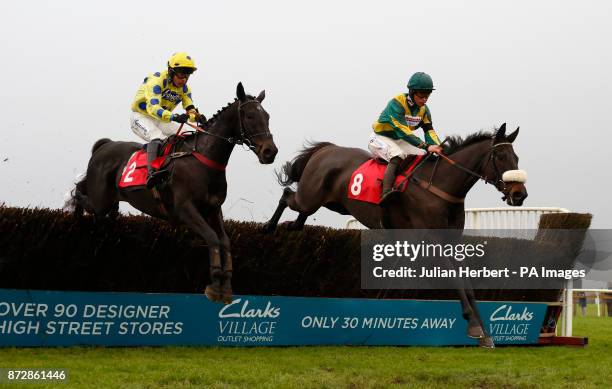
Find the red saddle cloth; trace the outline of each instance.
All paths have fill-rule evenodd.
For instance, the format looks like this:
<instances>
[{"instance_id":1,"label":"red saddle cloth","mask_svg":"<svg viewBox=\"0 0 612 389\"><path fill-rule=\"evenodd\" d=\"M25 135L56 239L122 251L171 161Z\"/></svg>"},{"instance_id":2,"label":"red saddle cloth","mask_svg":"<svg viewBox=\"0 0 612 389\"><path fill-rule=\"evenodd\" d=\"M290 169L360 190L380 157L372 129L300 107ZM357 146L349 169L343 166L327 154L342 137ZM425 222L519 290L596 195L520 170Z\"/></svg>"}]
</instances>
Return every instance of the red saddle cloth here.
<instances>
[{"instance_id":1,"label":"red saddle cloth","mask_svg":"<svg viewBox=\"0 0 612 389\"><path fill-rule=\"evenodd\" d=\"M382 192L382 183L387 164L374 159L370 159L362 164L352 173L348 188L348 198L371 203L379 204ZM397 187L400 182L409 174L424 157L424 155L417 155L407 168L401 173L397 175L394 185ZM407 186L406 182L399 190L404 191Z\"/></svg>"},{"instance_id":2,"label":"red saddle cloth","mask_svg":"<svg viewBox=\"0 0 612 389\"><path fill-rule=\"evenodd\" d=\"M140 149L132 154L132 155L125 166L118 184L119 189L140 187L146 185L147 175L147 151ZM157 157L152 164L153 169L158 170L165 162L172 148L172 143L167 143L163 150L162 156Z\"/></svg>"}]
</instances>

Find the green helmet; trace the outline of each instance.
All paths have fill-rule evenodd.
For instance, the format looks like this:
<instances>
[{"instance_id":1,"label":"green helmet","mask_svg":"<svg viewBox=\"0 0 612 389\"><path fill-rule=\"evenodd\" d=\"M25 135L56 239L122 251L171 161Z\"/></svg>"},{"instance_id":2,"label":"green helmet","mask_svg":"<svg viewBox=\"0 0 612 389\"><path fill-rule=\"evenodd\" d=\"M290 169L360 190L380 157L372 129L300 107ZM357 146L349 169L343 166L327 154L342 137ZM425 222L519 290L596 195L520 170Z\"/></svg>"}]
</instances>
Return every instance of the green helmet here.
<instances>
[{"instance_id":1,"label":"green helmet","mask_svg":"<svg viewBox=\"0 0 612 389\"><path fill-rule=\"evenodd\" d=\"M423 72L417 72L412 75L409 80L407 86L409 90L426 90L430 91L434 90L432 77Z\"/></svg>"}]
</instances>

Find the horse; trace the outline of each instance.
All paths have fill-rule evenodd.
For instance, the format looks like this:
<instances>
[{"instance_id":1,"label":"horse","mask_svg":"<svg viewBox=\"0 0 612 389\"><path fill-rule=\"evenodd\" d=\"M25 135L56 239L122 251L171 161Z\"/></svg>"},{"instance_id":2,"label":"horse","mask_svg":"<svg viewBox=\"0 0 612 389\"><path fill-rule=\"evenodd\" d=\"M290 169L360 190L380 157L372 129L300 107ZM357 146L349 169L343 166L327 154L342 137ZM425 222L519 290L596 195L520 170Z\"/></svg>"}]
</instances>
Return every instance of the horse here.
<instances>
[{"instance_id":1,"label":"horse","mask_svg":"<svg viewBox=\"0 0 612 389\"><path fill-rule=\"evenodd\" d=\"M464 199L469 191L479 179L493 185L504 195L502 199L512 206L521 206L527 195L525 184L526 174L518 168L518 157L515 153L512 145L519 133L519 128L507 136L505 123L495 132L477 132L465 138L451 137L444 142L444 153L437 158L429 153L414 171L409 188L399 193L385 207L348 198L349 187L360 183L350 181L354 170L373 156L363 149L342 147L328 142L318 142L306 147L291 161L286 163L278 174L279 182L284 189L276 210L264 227L267 232L274 231L284 210L288 207L299 213L297 219L286 226L290 230L302 230L308 217L317 211L322 206L344 215L351 215L368 228L433 229L464 229ZM481 339L481 346L494 347L491 338L486 335L475 301L473 289L460 287L458 290L464 318L468 321L468 336ZM412 161L407 158L401 165L405 166ZM289 187L297 182L296 192Z\"/></svg>"},{"instance_id":2,"label":"horse","mask_svg":"<svg viewBox=\"0 0 612 389\"><path fill-rule=\"evenodd\" d=\"M100 139L94 144L85 177L75 185L71 202L76 216L81 216L85 210L96 218L117 217L119 201L124 201L150 216L166 220L175 225L185 225L208 245L211 283L205 287L205 294L211 301L229 303L233 300L231 282L233 268L230 240L225 231L221 206L225 201L227 190L225 168L235 145L242 145L255 152L261 164L272 164L278 151L269 128L269 115L261 104L265 97L265 90L255 97L246 94L242 83L238 83L235 100L220 110L203 125L204 129L196 127L197 131L184 134L173 152L169 168L172 172L169 184L151 190L143 189L131 191L117 188L123 169L133 153L142 148L143 144Z\"/></svg>"}]
</instances>

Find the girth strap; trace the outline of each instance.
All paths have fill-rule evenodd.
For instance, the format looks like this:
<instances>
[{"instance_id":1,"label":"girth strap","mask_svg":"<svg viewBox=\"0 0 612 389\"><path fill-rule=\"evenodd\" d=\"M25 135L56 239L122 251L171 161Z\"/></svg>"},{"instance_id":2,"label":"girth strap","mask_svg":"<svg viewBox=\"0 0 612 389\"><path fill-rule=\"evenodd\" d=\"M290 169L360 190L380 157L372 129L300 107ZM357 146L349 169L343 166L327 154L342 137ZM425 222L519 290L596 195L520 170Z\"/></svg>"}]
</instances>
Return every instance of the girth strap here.
<instances>
[{"instance_id":1,"label":"girth strap","mask_svg":"<svg viewBox=\"0 0 612 389\"><path fill-rule=\"evenodd\" d=\"M226 165L215 161L211 159L196 151L191 151L189 152L177 152L170 155L169 156L170 159L176 159L191 155L203 164L212 169L221 171L225 171Z\"/></svg>"},{"instance_id":2,"label":"girth strap","mask_svg":"<svg viewBox=\"0 0 612 389\"><path fill-rule=\"evenodd\" d=\"M435 195L439 197L448 202L456 204L464 203L464 198L461 198L451 195L430 183L427 183L415 177L412 177L412 180L418 184L422 188L429 191Z\"/></svg>"}]
</instances>

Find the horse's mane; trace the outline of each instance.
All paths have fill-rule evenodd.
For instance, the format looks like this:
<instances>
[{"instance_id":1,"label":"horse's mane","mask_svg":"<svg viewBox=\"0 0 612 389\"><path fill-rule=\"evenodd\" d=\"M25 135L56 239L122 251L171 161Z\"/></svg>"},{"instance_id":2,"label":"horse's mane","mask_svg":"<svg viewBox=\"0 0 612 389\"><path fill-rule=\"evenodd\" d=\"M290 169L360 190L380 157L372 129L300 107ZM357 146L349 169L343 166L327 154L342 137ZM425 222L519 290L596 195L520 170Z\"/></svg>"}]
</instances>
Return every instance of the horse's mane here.
<instances>
[{"instance_id":1,"label":"horse's mane","mask_svg":"<svg viewBox=\"0 0 612 389\"><path fill-rule=\"evenodd\" d=\"M225 111L235 103L238 99L239 98L234 98L234 100L230 102L225 106L220 109L214 114L209 118L207 120L205 124L207 127L211 125L218 119L219 115ZM255 97L251 95L246 95L247 100L251 100L255 99Z\"/></svg>"},{"instance_id":2,"label":"horse's mane","mask_svg":"<svg viewBox=\"0 0 612 389\"><path fill-rule=\"evenodd\" d=\"M219 115L225 111L235 103L238 99L236 97L234 100L230 102L225 106L220 109L214 114L209 118L207 119L206 123L205 123L207 127L211 125L217 120Z\"/></svg>"},{"instance_id":3,"label":"horse's mane","mask_svg":"<svg viewBox=\"0 0 612 389\"><path fill-rule=\"evenodd\" d=\"M444 153L448 155L456 152L466 147L484 140L490 140L496 135L496 130L492 132L490 131L480 131L469 135L465 138L458 136L450 136L445 144L444 149Z\"/></svg>"},{"instance_id":4,"label":"horse's mane","mask_svg":"<svg viewBox=\"0 0 612 389\"><path fill-rule=\"evenodd\" d=\"M234 100L230 102L226 105L220 109L208 119L204 125L207 129L217 121L220 115L237 102L238 98L234 98ZM191 139L198 133L194 131L189 131L184 134L184 139ZM256 98L251 95L246 95L247 99L252 100Z\"/></svg>"}]
</instances>

